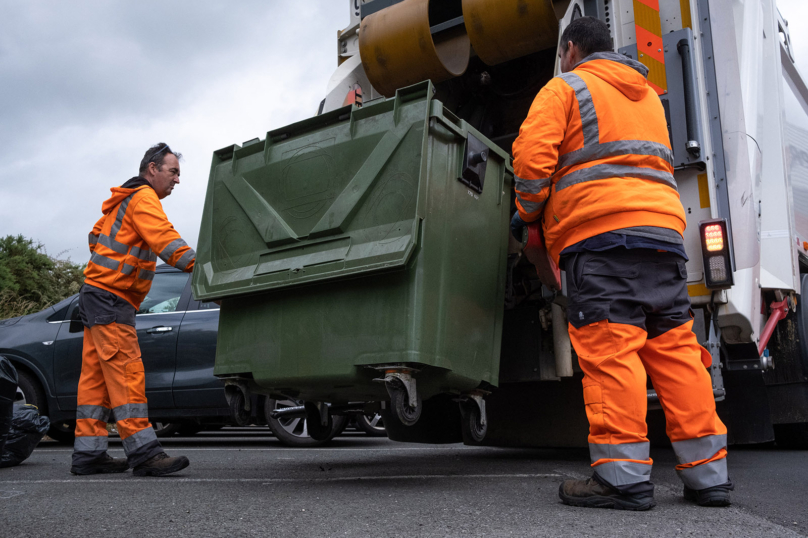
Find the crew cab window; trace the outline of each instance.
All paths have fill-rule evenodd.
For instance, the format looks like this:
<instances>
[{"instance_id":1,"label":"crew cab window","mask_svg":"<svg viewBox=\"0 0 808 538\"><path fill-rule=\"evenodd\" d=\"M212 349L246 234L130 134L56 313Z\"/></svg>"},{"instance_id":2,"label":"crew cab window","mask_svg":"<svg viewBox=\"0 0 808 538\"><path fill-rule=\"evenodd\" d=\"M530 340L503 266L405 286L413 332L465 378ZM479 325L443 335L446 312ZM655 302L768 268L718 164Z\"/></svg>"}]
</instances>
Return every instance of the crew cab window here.
<instances>
[{"instance_id":1,"label":"crew cab window","mask_svg":"<svg viewBox=\"0 0 808 538\"><path fill-rule=\"evenodd\" d=\"M173 312L177 310L177 306L187 282L189 275L185 273L159 273L154 276L151 288L147 296L142 303L137 314L149 314Z\"/></svg>"}]
</instances>

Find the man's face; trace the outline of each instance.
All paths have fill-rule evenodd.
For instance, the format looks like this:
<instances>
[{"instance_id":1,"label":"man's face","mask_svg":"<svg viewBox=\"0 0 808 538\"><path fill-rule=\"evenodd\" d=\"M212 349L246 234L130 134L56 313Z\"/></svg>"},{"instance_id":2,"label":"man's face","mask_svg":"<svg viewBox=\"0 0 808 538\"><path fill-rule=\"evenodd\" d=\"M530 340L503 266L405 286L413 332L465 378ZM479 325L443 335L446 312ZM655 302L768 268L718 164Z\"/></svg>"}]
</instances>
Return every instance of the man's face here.
<instances>
[{"instance_id":1,"label":"man's face","mask_svg":"<svg viewBox=\"0 0 808 538\"><path fill-rule=\"evenodd\" d=\"M154 189L160 199L162 199L170 195L175 185L180 183L179 177L180 175L180 169L179 162L176 156L172 154L165 155L162 165L158 167L155 162L149 163L149 176L147 179Z\"/></svg>"},{"instance_id":2,"label":"man's face","mask_svg":"<svg viewBox=\"0 0 808 538\"><path fill-rule=\"evenodd\" d=\"M566 45L566 52L563 45L559 47L558 54L560 60L559 67L561 72L564 73L571 71L580 59L578 57L578 49L570 40Z\"/></svg>"}]
</instances>

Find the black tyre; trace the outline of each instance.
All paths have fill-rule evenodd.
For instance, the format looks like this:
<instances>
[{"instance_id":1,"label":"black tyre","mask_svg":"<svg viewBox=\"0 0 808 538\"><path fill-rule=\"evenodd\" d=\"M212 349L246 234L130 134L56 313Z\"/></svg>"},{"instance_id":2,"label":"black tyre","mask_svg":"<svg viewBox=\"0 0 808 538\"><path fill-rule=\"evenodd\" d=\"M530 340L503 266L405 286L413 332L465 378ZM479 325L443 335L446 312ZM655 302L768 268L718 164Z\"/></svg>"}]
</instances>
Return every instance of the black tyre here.
<instances>
[{"instance_id":1,"label":"black tyre","mask_svg":"<svg viewBox=\"0 0 808 538\"><path fill-rule=\"evenodd\" d=\"M48 431L47 435L58 442L66 444L74 444L76 423L72 420L67 420L56 423L52 423Z\"/></svg>"},{"instance_id":2,"label":"black tyre","mask_svg":"<svg viewBox=\"0 0 808 538\"><path fill-rule=\"evenodd\" d=\"M251 422L250 412L245 409L245 400L244 395L240 390L233 392L233 393L229 400L231 416L238 426L248 426Z\"/></svg>"},{"instance_id":3,"label":"black tyre","mask_svg":"<svg viewBox=\"0 0 808 538\"><path fill-rule=\"evenodd\" d=\"M38 380L35 376L21 369L18 369L18 387L22 393L26 404L33 405L37 407L41 415L47 416L47 402L45 398L44 392Z\"/></svg>"},{"instance_id":4,"label":"black tyre","mask_svg":"<svg viewBox=\"0 0 808 538\"><path fill-rule=\"evenodd\" d=\"M413 426L420 418L423 407L420 395L416 394L416 407L410 405L407 391L403 383L399 379L394 379L388 383L386 387L391 398L391 407L402 424L406 426Z\"/></svg>"},{"instance_id":5,"label":"black tyre","mask_svg":"<svg viewBox=\"0 0 808 538\"><path fill-rule=\"evenodd\" d=\"M41 415L47 416L48 412L47 405L43 390L37 378L31 374L23 370L18 370L18 398L15 403L25 403L33 405L37 407ZM56 423L52 423L48 431L48 436L61 443L70 444L74 443L76 422L72 420L67 420ZM23 398L19 398L20 393Z\"/></svg>"},{"instance_id":6,"label":"black tyre","mask_svg":"<svg viewBox=\"0 0 808 538\"><path fill-rule=\"evenodd\" d=\"M306 425L309 435L314 439L323 441L328 439L330 434L332 439L333 437L332 433L334 429L334 418L329 414L325 425L322 424L319 410L315 404L310 402L305 402L306 416Z\"/></svg>"},{"instance_id":7,"label":"black tyre","mask_svg":"<svg viewBox=\"0 0 808 538\"><path fill-rule=\"evenodd\" d=\"M204 425L193 423L185 423L180 425L178 431L179 435L184 436L191 436L196 434L206 429Z\"/></svg>"},{"instance_id":8,"label":"black tyre","mask_svg":"<svg viewBox=\"0 0 808 538\"><path fill-rule=\"evenodd\" d=\"M153 428L157 437L169 437L174 435L178 432L182 425L178 423L156 422L151 422Z\"/></svg>"},{"instance_id":9,"label":"black tyre","mask_svg":"<svg viewBox=\"0 0 808 538\"><path fill-rule=\"evenodd\" d=\"M380 413L376 413L371 415L363 415L361 414L356 416L356 422L357 428L372 437L387 437L387 433L385 428L383 419Z\"/></svg>"},{"instance_id":10,"label":"black tyre","mask_svg":"<svg viewBox=\"0 0 808 538\"><path fill-rule=\"evenodd\" d=\"M483 440L487 432L487 425L481 424L481 415L480 410L475 402L463 402L460 404L461 424L461 428L464 444L469 445L479 445Z\"/></svg>"},{"instance_id":11,"label":"black tyre","mask_svg":"<svg viewBox=\"0 0 808 538\"><path fill-rule=\"evenodd\" d=\"M323 445L332 439L337 433L337 429L344 429L345 421L344 417L334 417L333 423L336 427L332 431L329 437L323 440L313 439L309 434L304 416L288 417L275 419L271 417L271 412L277 409L302 406L303 402L292 400L278 400L267 398L265 405L265 413L268 426L277 439L283 444L290 447L314 447Z\"/></svg>"},{"instance_id":12,"label":"black tyre","mask_svg":"<svg viewBox=\"0 0 808 538\"><path fill-rule=\"evenodd\" d=\"M804 450L808 449L808 423L797 423L793 424L778 424L774 425L775 441L777 446L780 448L796 450Z\"/></svg>"}]
</instances>

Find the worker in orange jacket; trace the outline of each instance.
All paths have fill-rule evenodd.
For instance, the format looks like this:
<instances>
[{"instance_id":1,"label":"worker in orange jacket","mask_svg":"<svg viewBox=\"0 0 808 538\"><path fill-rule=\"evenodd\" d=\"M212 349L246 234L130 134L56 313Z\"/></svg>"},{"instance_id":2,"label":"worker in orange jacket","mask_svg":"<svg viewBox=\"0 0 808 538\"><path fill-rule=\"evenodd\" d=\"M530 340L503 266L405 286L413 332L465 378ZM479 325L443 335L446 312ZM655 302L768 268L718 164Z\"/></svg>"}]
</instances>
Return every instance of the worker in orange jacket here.
<instances>
[{"instance_id":1,"label":"worker in orange jacket","mask_svg":"<svg viewBox=\"0 0 808 538\"><path fill-rule=\"evenodd\" d=\"M98 220L89 236L90 260L84 272L85 283L80 292L79 307L84 329L82 368L78 390L77 424L71 472L78 475L125 472L131 466L136 476L161 476L181 470L189 465L187 457L168 457L163 450L148 419L144 369L135 328L135 314L151 288L158 255L164 262L190 273L195 263L195 253L177 233L163 211L160 200L170 195L180 176L179 153L173 152L167 144L160 143L147 150L140 164L139 175L111 190L112 195L102 206L103 216ZM106 424L115 421L127 459L109 457Z\"/></svg>"},{"instance_id":2,"label":"worker in orange jacket","mask_svg":"<svg viewBox=\"0 0 808 538\"><path fill-rule=\"evenodd\" d=\"M647 82L647 67L613 51L609 28L597 19L586 17L573 21L563 32L559 53L562 75L552 79L537 95L513 147L517 212L512 221L512 230L519 239L525 223L541 221L548 253L566 272L569 330L584 375L583 392L590 426L589 445L594 477L587 480L567 480L558 489L563 502L570 505L645 510L654 506L646 420L647 405L646 374L650 376L666 416L668 433L678 460L677 468L686 498L705 506L729 506L731 485L726 466L726 428L717 416L709 372L712 356L696 342L686 285L686 256L683 241L686 219L673 174L673 157L662 103Z\"/></svg>"}]
</instances>

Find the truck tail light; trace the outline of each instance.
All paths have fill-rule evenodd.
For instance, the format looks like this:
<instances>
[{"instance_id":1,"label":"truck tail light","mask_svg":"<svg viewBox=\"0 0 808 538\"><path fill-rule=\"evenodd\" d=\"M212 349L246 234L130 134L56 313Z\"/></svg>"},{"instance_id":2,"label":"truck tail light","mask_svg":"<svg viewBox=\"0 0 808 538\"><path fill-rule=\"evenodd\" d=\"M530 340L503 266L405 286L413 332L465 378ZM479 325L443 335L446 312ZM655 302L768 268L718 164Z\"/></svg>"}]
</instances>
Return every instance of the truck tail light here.
<instances>
[{"instance_id":1,"label":"truck tail light","mask_svg":"<svg viewBox=\"0 0 808 538\"><path fill-rule=\"evenodd\" d=\"M733 285L733 277L731 266L726 219L714 219L713 220L703 221L699 224L706 286L711 289L727 289Z\"/></svg>"}]
</instances>

